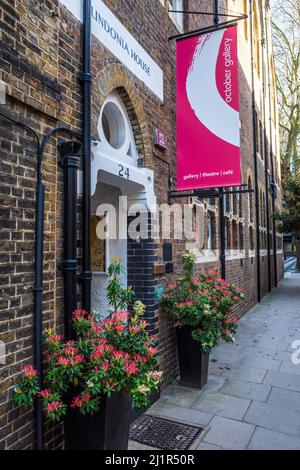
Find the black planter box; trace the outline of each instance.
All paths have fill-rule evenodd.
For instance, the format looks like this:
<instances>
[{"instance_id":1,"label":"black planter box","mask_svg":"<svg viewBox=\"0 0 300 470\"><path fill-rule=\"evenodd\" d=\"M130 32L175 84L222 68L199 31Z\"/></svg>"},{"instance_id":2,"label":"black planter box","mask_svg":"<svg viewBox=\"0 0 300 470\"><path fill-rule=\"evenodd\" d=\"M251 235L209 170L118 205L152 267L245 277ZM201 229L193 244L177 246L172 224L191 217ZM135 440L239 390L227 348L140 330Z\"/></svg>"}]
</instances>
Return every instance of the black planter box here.
<instances>
[{"instance_id":1,"label":"black planter box","mask_svg":"<svg viewBox=\"0 0 300 470\"><path fill-rule=\"evenodd\" d=\"M132 401L125 392L112 393L112 398L104 397L99 411L93 415L83 415L76 409L69 410L64 422L65 434L65 450L127 450L128 446L129 430L133 411L132 406Z\"/></svg>"},{"instance_id":2,"label":"black planter box","mask_svg":"<svg viewBox=\"0 0 300 470\"><path fill-rule=\"evenodd\" d=\"M184 386L202 389L207 382L208 376L209 354L203 352L199 344L193 340L191 332L192 332L192 327L184 327L182 328L176 328L177 338L178 355L180 375L180 384Z\"/></svg>"}]
</instances>

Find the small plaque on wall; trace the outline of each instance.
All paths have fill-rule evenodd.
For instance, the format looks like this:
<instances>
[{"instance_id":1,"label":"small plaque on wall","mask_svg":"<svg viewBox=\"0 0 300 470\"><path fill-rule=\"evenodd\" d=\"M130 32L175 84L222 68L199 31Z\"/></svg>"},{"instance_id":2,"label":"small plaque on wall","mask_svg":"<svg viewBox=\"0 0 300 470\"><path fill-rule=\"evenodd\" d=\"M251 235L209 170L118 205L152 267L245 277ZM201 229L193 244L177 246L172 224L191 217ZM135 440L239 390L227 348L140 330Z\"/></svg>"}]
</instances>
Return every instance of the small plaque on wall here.
<instances>
[{"instance_id":1,"label":"small plaque on wall","mask_svg":"<svg viewBox=\"0 0 300 470\"><path fill-rule=\"evenodd\" d=\"M167 138L159 129L155 129L154 132L154 145L164 150L168 149L167 148Z\"/></svg>"},{"instance_id":2,"label":"small plaque on wall","mask_svg":"<svg viewBox=\"0 0 300 470\"><path fill-rule=\"evenodd\" d=\"M154 292L155 302L157 304L162 303L163 299L163 297L165 290L165 286L163 285L159 285L154 288Z\"/></svg>"},{"instance_id":3,"label":"small plaque on wall","mask_svg":"<svg viewBox=\"0 0 300 470\"><path fill-rule=\"evenodd\" d=\"M165 274L165 264L163 263L157 263L157 262L153 264L153 273L156 277L157 276Z\"/></svg>"}]
</instances>

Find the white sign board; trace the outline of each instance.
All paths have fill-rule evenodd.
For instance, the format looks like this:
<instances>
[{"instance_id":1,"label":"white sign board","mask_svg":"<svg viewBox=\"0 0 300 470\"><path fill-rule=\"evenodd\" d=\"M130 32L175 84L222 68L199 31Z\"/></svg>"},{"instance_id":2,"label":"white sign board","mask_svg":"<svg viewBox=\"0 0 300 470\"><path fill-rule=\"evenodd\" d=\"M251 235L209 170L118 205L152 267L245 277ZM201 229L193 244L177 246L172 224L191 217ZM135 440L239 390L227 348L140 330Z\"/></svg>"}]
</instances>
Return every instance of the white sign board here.
<instances>
[{"instance_id":1,"label":"white sign board","mask_svg":"<svg viewBox=\"0 0 300 470\"><path fill-rule=\"evenodd\" d=\"M97 39L108 49L138 78L163 102L163 71L109 9L104 4L101 0L92 0L92 32ZM82 22L83 14L83 0L59 0L74 16Z\"/></svg>"}]
</instances>

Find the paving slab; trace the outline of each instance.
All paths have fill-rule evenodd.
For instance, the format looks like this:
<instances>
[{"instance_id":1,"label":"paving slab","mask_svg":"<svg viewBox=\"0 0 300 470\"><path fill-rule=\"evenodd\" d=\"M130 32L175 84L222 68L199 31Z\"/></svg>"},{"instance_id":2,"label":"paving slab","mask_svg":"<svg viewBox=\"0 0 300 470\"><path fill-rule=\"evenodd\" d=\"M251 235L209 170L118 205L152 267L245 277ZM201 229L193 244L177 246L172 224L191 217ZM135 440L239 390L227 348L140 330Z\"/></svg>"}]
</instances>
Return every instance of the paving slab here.
<instances>
[{"instance_id":1,"label":"paving slab","mask_svg":"<svg viewBox=\"0 0 300 470\"><path fill-rule=\"evenodd\" d=\"M245 422L276 431L297 437L300 437L300 413L278 406L272 406L266 403L252 402L243 420Z\"/></svg>"},{"instance_id":2,"label":"paving slab","mask_svg":"<svg viewBox=\"0 0 300 470\"><path fill-rule=\"evenodd\" d=\"M168 418L175 421L187 424L195 425L200 427L207 426L213 417L212 413L205 412L193 409L185 408L170 404L164 404L158 411L155 416L164 418Z\"/></svg>"},{"instance_id":3,"label":"paving slab","mask_svg":"<svg viewBox=\"0 0 300 470\"><path fill-rule=\"evenodd\" d=\"M211 392L218 392L223 386L225 382L226 378L221 376L215 375L213 375L209 369L208 383L203 387L202 392L200 395Z\"/></svg>"},{"instance_id":4,"label":"paving slab","mask_svg":"<svg viewBox=\"0 0 300 470\"><path fill-rule=\"evenodd\" d=\"M268 371L263 381L264 384L271 385L280 388L288 389L300 392L300 376L297 375L284 372L276 371Z\"/></svg>"},{"instance_id":5,"label":"paving slab","mask_svg":"<svg viewBox=\"0 0 300 470\"><path fill-rule=\"evenodd\" d=\"M292 436L262 428L257 427L252 437L247 450L300 450L300 439Z\"/></svg>"},{"instance_id":6,"label":"paving slab","mask_svg":"<svg viewBox=\"0 0 300 470\"><path fill-rule=\"evenodd\" d=\"M205 450L212 451L219 450L223 450L223 448L222 447L211 444L205 442L201 442L201 443L197 448L197 450Z\"/></svg>"},{"instance_id":7,"label":"paving slab","mask_svg":"<svg viewBox=\"0 0 300 470\"><path fill-rule=\"evenodd\" d=\"M275 370L279 370L279 369L281 365L281 361L262 357L256 355L252 356L248 355L250 356L246 356L241 360L242 364L253 368L260 369Z\"/></svg>"},{"instance_id":8,"label":"paving slab","mask_svg":"<svg viewBox=\"0 0 300 470\"><path fill-rule=\"evenodd\" d=\"M288 409L296 411L300 413L300 392L278 388L273 387L267 400L268 405L277 406Z\"/></svg>"},{"instance_id":9,"label":"paving slab","mask_svg":"<svg viewBox=\"0 0 300 470\"><path fill-rule=\"evenodd\" d=\"M204 437L203 442L219 446L227 450L242 450L246 449L254 431L255 427L249 424L236 421L231 419L220 417L214 417L210 424L210 428L208 432Z\"/></svg>"},{"instance_id":10,"label":"paving slab","mask_svg":"<svg viewBox=\"0 0 300 470\"><path fill-rule=\"evenodd\" d=\"M281 367L280 365L279 371L288 373L300 376L300 364L293 364L291 360L292 355L290 352L290 359L282 362Z\"/></svg>"},{"instance_id":11,"label":"paving slab","mask_svg":"<svg viewBox=\"0 0 300 470\"><path fill-rule=\"evenodd\" d=\"M266 374L267 374L267 369L257 369L243 365L235 366L230 366L226 364L220 363L215 363L211 368L211 372L215 375L219 375L228 378L236 379L241 379L252 382L258 383L262 383Z\"/></svg>"},{"instance_id":12,"label":"paving slab","mask_svg":"<svg viewBox=\"0 0 300 470\"><path fill-rule=\"evenodd\" d=\"M293 365L291 361L293 340L300 340L300 275L291 275L288 279L284 279L278 288L242 318L235 343L221 343L211 354L208 383L201 391L182 387L175 383L164 390L160 399L146 413L159 417L204 428L204 433L192 445L199 450L229 450L233 449L266 450L300 450L300 366ZM129 444L135 449L142 449L147 447L134 443Z\"/></svg>"},{"instance_id":13,"label":"paving slab","mask_svg":"<svg viewBox=\"0 0 300 470\"><path fill-rule=\"evenodd\" d=\"M193 409L199 410L211 413L215 415L241 420L245 414L250 404L250 400L239 398L232 396L219 393L209 393L204 395L197 400L193 406Z\"/></svg>"},{"instance_id":14,"label":"paving slab","mask_svg":"<svg viewBox=\"0 0 300 470\"><path fill-rule=\"evenodd\" d=\"M271 390L271 386L257 383L250 382L243 380L227 379L225 384L220 390L220 392L227 395L231 395L251 400L262 402L266 401L267 397L268 397Z\"/></svg>"},{"instance_id":15,"label":"paving slab","mask_svg":"<svg viewBox=\"0 0 300 470\"><path fill-rule=\"evenodd\" d=\"M171 385L162 393L161 398L165 401L182 407L189 408L193 405L200 395L200 391L193 389L176 385Z\"/></svg>"}]
</instances>

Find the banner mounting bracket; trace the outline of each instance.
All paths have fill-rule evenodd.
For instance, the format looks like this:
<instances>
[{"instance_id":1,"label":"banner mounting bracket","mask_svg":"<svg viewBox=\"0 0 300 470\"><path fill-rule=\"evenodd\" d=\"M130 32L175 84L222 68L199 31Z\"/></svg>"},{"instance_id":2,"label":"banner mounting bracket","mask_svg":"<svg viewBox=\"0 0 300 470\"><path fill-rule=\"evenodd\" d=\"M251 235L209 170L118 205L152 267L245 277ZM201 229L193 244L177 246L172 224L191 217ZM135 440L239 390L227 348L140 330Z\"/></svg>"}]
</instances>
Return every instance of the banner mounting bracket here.
<instances>
[{"instance_id":1,"label":"banner mounting bracket","mask_svg":"<svg viewBox=\"0 0 300 470\"><path fill-rule=\"evenodd\" d=\"M240 15L242 16L234 17L233 19L220 23L214 25L208 26L188 32L177 34L169 37L168 39L169 41L174 40L178 41L200 35L205 34L212 32L232 26L236 26L238 21L240 21L244 20L248 18L248 15Z\"/></svg>"}]
</instances>

